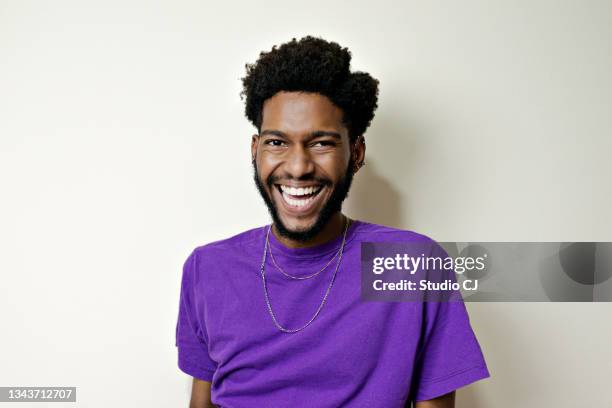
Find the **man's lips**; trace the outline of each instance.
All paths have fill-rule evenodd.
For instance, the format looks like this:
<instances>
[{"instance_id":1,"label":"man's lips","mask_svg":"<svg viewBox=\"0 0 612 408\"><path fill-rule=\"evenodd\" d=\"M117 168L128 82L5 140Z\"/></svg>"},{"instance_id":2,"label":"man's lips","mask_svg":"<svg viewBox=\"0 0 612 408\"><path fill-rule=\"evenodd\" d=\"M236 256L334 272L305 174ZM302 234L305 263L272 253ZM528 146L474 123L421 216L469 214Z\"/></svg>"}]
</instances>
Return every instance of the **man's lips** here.
<instances>
[{"instance_id":1,"label":"man's lips","mask_svg":"<svg viewBox=\"0 0 612 408\"><path fill-rule=\"evenodd\" d=\"M315 207L320 202L323 195L324 186L320 184L313 184L300 186L285 184L274 184L275 189L278 194L277 197L287 211L287 212L298 215L306 214Z\"/></svg>"}]
</instances>

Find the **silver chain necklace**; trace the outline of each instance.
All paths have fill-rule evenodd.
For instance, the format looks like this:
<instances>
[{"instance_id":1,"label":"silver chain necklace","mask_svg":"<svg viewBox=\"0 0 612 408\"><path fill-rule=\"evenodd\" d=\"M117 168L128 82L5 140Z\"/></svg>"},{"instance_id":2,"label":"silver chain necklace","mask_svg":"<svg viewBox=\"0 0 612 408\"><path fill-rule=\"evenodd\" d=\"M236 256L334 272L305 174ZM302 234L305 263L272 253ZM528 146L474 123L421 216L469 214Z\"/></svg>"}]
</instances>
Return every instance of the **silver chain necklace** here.
<instances>
[{"instance_id":1,"label":"silver chain necklace","mask_svg":"<svg viewBox=\"0 0 612 408\"><path fill-rule=\"evenodd\" d=\"M266 244L268 247L271 260L275 267L284 275L289 278L297 280L303 280L312 278L318 275L324 271L333 261L340 253L340 249L336 252L334 256L328 261L322 269L310 275L302 277L294 276L287 273L278 265L273 255L272 251L272 247L269 243L269 233L266 236ZM348 228L348 222L347 225Z\"/></svg>"},{"instance_id":2,"label":"silver chain necklace","mask_svg":"<svg viewBox=\"0 0 612 408\"><path fill-rule=\"evenodd\" d=\"M266 234L266 238L264 246L263 257L261 267L261 273L264 291L264 295L268 310L275 326L281 331L287 333L295 333L304 329L314 321L322 309L329 295L337 274L341 262L346 240L347 231L350 224L350 219L346 216L346 223L342 243L339 252L339 258L330 283L322 300L319 306L312 317L307 323L300 327L295 329L288 329L283 327L278 321L274 313L270 302L265 274L265 267L266 257L268 250L269 236L271 228L271 224L269 227Z\"/></svg>"}]
</instances>

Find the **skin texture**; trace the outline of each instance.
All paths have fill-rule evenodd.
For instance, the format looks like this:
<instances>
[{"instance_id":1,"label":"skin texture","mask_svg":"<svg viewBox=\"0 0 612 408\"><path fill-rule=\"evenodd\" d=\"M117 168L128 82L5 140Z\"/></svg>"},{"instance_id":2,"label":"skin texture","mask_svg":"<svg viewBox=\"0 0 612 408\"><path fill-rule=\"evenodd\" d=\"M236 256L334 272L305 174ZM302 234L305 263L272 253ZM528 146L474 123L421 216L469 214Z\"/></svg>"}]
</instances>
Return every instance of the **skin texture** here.
<instances>
[{"instance_id":1,"label":"skin texture","mask_svg":"<svg viewBox=\"0 0 612 408\"><path fill-rule=\"evenodd\" d=\"M311 228L315 225L322 209L329 200L335 187L341 183L345 176L350 163L354 164L352 171L357 173L365 155L365 143L362 136L357 137L355 143L350 142L347 128L343 123L343 112L326 97L316 93L294 92L279 92L264 103L260 133L252 136L251 151L264 191L276 206L280 220L287 230L303 231ZM308 211L296 213L284 205L282 196L278 189L264 182L271 177L277 183L295 186L311 185L314 180L325 181L325 185L316 198L315 204ZM343 232L345 216L338 210L330 218L326 225L313 237L307 241L294 240L282 235L274 225L271 232L287 247L305 247L323 243L335 238ZM210 392L211 383L194 378L193 382L190 408L213 408ZM431 400L416 403L415 408L454 408L454 392L445 396Z\"/></svg>"},{"instance_id":2,"label":"skin texture","mask_svg":"<svg viewBox=\"0 0 612 408\"><path fill-rule=\"evenodd\" d=\"M211 401L211 383L209 382L193 378L192 387L191 398L189 408L214 408L215 406Z\"/></svg>"}]
</instances>

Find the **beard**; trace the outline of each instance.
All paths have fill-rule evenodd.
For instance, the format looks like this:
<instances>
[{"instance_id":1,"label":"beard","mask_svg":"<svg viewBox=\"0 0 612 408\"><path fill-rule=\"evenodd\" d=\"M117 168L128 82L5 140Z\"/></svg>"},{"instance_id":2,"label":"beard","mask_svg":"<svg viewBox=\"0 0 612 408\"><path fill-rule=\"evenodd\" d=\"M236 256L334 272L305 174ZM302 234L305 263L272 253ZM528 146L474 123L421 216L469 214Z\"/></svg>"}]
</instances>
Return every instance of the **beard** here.
<instances>
[{"instance_id":1,"label":"beard","mask_svg":"<svg viewBox=\"0 0 612 408\"><path fill-rule=\"evenodd\" d=\"M329 198L320 211L315 222L311 227L301 230L291 230L283 223L278 213L278 209L271 196L266 190L264 186L264 182L260 179L256 162L253 159L253 175L255 184L266 205L278 232L282 236L291 240L299 242L306 242L317 236L324 228L328 223L333 215L341 210L343 201L347 198L353 180L354 172L354 162L352 157L342 178L336 185ZM330 180L322 178L311 177L306 179L300 179L300 181L312 181L323 186L332 186L333 184ZM264 181L270 191L275 188L274 183L280 179L271 175Z\"/></svg>"}]
</instances>

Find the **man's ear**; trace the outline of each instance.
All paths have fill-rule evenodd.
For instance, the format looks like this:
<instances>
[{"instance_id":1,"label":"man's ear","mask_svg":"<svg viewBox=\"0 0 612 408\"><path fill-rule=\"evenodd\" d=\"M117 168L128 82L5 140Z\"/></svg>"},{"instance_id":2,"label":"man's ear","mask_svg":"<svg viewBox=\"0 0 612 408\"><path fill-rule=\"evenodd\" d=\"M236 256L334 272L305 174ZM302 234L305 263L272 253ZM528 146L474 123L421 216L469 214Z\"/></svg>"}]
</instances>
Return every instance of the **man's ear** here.
<instances>
[{"instance_id":1,"label":"man's ear","mask_svg":"<svg viewBox=\"0 0 612 408\"><path fill-rule=\"evenodd\" d=\"M251 153L252 161L254 161L256 157L257 153L258 144L259 140L259 136L258 134L254 134L252 137L251 144Z\"/></svg>"},{"instance_id":2,"label":"man's ear","mask_svg":"<svg viewBox=\"0 0 612 408\"><path fill-rule=\"evenodd\" d=\"M353 161L355 164L354 172L356 173L365 163L365 152L366 150L365 139L362 134L362 136L357 137L357 138L353 145L352 153L353 157Z\"/></svg>"}]
</instances>

